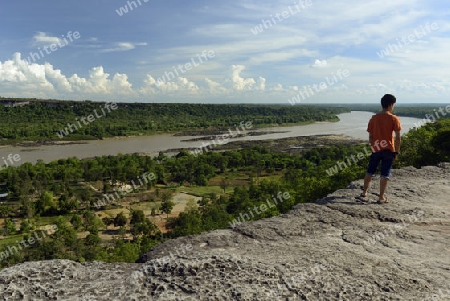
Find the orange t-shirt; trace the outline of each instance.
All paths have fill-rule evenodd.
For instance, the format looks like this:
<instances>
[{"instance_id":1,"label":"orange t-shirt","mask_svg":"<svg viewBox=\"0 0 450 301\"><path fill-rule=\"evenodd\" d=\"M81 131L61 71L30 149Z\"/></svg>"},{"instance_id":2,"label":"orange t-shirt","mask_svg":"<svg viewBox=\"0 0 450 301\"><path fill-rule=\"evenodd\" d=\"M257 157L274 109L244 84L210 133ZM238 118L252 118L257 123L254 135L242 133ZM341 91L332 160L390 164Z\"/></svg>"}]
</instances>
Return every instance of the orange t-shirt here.
<instances>
[{"instance_id":1,"label":"orange t-shirt","mask_svg":"<svg viewBox=\"0 0 450 301\"><path fill-rule=\"evenodd\" d=\"M393 131L394 132L402 130L400 120L397 116L392 114L388 112L389 113L380 113L373 115L368 124L367 131L371 134L373 138L371 147L373 152L377 152L385 150L390 150L393 152L395 152Z\"/></svg>"}]
</instances>

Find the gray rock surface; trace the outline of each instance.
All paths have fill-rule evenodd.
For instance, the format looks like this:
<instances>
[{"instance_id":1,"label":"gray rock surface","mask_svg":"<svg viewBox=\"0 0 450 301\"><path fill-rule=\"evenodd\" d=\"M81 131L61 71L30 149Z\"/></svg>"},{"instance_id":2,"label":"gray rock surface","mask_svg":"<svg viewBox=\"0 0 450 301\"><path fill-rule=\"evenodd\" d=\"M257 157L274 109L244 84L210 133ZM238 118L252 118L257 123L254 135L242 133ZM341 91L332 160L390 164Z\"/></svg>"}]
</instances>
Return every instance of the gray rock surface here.
<instances>
[{"instance_id":1,"label":"gray rock surface","mask_svg":"<svg viewBox=\"0 0 450 301\"><path fill-rule=\"evenodd\" d=\"M387 191L392 203L377 205L378 178L373 181L368 203L354 198L361 193L362 179L351 183L347 189L339 190L312 204L299 204L288 214L243 224L236 227L172 240L152 249L135 264L77 263L65 260L29 262L0 271L0 300L381 300L450 300L450 169L435 167L414 168L410 167L394 171Z\"/></svg>"}]
</instances>

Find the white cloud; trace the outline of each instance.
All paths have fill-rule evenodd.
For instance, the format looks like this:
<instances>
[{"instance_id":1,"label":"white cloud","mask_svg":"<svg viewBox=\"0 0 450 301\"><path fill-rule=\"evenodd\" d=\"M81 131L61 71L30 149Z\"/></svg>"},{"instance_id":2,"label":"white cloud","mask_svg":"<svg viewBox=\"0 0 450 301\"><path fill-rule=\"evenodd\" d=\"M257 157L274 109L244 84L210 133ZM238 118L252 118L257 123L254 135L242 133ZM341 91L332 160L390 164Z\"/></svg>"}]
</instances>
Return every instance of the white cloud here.
<instances>
[{"instance_id":1,"label":"white cloud","mask_svg":"<svg viewBox=\"0 0 450 301\"><path fill-rule=\"evenodd\" d=\"M277 84L271 89L274 91L282 91L284 90L282 85L281 84Z\"/></svg>"},{"instance_id":2,"label":"white cloud","mask_svg":"<svg viewBox=\"0 0 450 301\"><path fill-rule=\"evenodd\" d=\"M208 89L208 91L212 94L226 94L228 90L219 83L214 81L207 78L205 78L205 81L207 85Z\"/></svg>"},{"instance_id":3,"label":"white cloud","mask_svg":"<svg viewBox=\"0 0 450 301\"><path fill-rule=\"evenodd\" d=\"M179 77L172 81L160 81L158 82L150 75L148 73L143 86L138 92L142 95L170 95L186 93L193 95L199 93L201 89L197 85L197 84L183 77Z\"/></svg>"},{"instance_id":4,"label":"white cloud","mask_svg":"<svg viewBox=\"0 0 450 301\"><path fill-rule=\"evenodd\" d=\"M83 98L87 96L97 95L101 97L111 95L135 95L131 85L128 81L127 75L123 74L115 74L111 80L109 73L105 73L102 66L92 68L89 72L89 78L80 78L76 73L69 78L62 74L60 70L55 69L51 64L47 63L42 65L35 63L31 64L25 60L22 60L20 53L14 53L13 59L0 64L0 88L10 92L9 95L15 95L16 91L28 91L27 95L34 93L37 91L44 97L53 97L58 96L63 98L72 97L76 99Z\"/></svg>"},{"instance_id":5,"label":"white cloud","mask_svg":"<svg viewBox=\"0 0 450 301\"><path fill-rule=\"evenodd\" d=\"M58 37L52 36L48 36L47 33L43 32L38 32L33 38L33 44L36 45L42 45L57 44L64 45L65 43Z\"/></svg>"},{"instance_id":6,"label":"white cloud","mask_svg":"<svg viewBox=\"0 0 450 301\"><path fill-rule=\"evenodd\" d=\"M45 76L43 78L44 82L46 79L49 83L49 84L53 86L55 90L62 92L66 92L70 93L73 92L72 86L64 75L62 75L60 70L56 70L52 68L54 67L48 63L45 63L45 67L44 72Z\"/></svg>"},{"instance_id":7,"label":"white cloud","mask_svg":"<svg viewBox=\"0 0 450 301\"><path fill-rule=\"evenodd\" d=\"M246 66L240 65L232 65L230 77L224 78L221 83L207 78L198 83L192 81L184 77L178 77L171 81L157 83L153 75L147 74L140 89L134 89L126 74L117 73L112 76L100 65L89 70L89 76L84 78L75 73L69 77L62 74L61 70L56 69L49 63L42 64L30 63L22 59L20 53L15 53L12 59L0 64L0 89L8 95L16 95L12 91L40 91L41 97L60 97L66 99L106 98L125 97L130 100L134 98L150 96L170 97L184 95L206 97L210 95L226 96L243 92L252 91L264 92L266 90L267 80L260 76L256 80L251 77L245 78L240 75ZM282 84L275 84L271 90L279 91L283 90Z\"/></svg>"},{"instance_id":8,"label":"white cloud","mask_svg":"<svg viewBox=\"0 0 450 301\"><path fill-rule=\"evenodd\" d=\"M161 91L162 92L168 93L184 91L193 93L199 90L199 88L194 82L190 82L187 78L179 77L175 80L176 81L161 83L157 86Z\"/></svg>"},{"instance_id":9,"label":"white cloud","mask_svg":"<svg viewBox=\"0 0 450 301\"><path fill-rule=\"evenodd\" d=\"M92 94L109 95L128 95L132 96L136 93L133 91L131 83L129 83L127 75L116 73L111 80L110 78L110 74L104 72L103 66L93 67L89 72L89 78L87 79L78 77L77 73L68 79L68 80L74 90L80 93Z\"/></svg>"},{"instance_id":10,"label":"white cloud","mask_svg":"<svg viewBox=\"0 0 450 301\"><path fill-rule=\"evenodd\" d=\"M136 46L147 46L147 42L141 43L122 42L118 42L120 43L116 43L114 48L110 48L102 49L101 52L108 52L127 51L132 50L136 48Z\"/></svg>"},{"instance_id":11,"label":"white cloud","mask_svg":"<svg viewBox=\"0 0 450 301\"><path fill-rule=\"evenodd\" d=\"M254 79L252 78L248 78L246 79L241 77L240 74L245 68L245 66L241 65L233 65L232 68L232 78L231 78L233 85L233 89L238 91L247 90L251 90L255 83L256 83Z\"/></svg>"},{"instance_id":12,"label":"white cloud","mask_svg":"<svg viewBox=\"0 0 450 301\"><path fill-rule=\"evenodd\" d=\"M311 67L322 68L328 67L327 66L327 61L325 60L321 60L323 61L316 59L313 65L311 65Z\"/></svg>"},{"instance_id":13,"label":"white cloud","mask_svg":"<svg viewBox=\"0 0 450 301\"><path fill-rule=\"evenodd\" d=\"M258 84L259 90L260 90L264 91L266 86L266 79L262 77L259 77L259 82L258 80L259 86Z\"/></svg>"},{"instance_id":14,"label":"white cloud","mask_svg":"<svg viewBox=\"0 0 450 301\"><path fill-rule=\"evenodd\" d=\"M287 102L288 96L300 90L304 90L306 86L320 83L330 79L333 84L323 91L311 97L311 101L332 101L337 98L352 101L365 97L370 99L386 92L397 94L403 99L410 99L431 96L434 100L447 99L450 91L450 81L446 79L446 72L436 72L436 70L450 64L433 57L429 54L421 55L415 51L410 54L397 54L385 60L376 59L371 61L341 56L328 57L325 65L325 60L316 60L315 65L324 66L328 68L311 68L311 64L293 65L285 66L286 78L299 77L296 83L275 82L262 76L253 76L261 71L241 64L228 66L228 76L202 77L194 72L167 82L156 83L155 75L148 74L137 84L137 88L130 82L127 74L122 73L108 74L103 66L92 67L85 78L77 74L67 75L49 63L31 63L21 58L20 53L15 53L11 59L0 63L0 90L3 97L29 97L71 99L84 99L132 101L164 101L168 100L183 101L202 101L227 100L280 103ZM437 39L433 45L440 45L434 51L438 54L444 54L448 43ZM420 75L412 76L417 64L427 66ZM340 78L344 70L348 70L350 75ZM424 77L422 73L433 74L435 78ZM283 81L285 77L275 77ZM400 65L402 70L398 71Z\"/></svg>"}]
</instances>

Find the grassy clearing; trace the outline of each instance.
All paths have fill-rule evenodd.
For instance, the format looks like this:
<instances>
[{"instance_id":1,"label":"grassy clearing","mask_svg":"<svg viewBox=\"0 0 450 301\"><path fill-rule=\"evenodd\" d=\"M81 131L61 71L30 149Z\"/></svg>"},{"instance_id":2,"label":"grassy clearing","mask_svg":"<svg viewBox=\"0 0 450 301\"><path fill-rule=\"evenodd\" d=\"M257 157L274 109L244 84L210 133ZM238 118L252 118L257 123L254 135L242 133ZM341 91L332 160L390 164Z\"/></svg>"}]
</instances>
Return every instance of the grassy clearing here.
<instances>
[{"instance_id":1,"label":"grassy clearing","mask_svg":"<svg viewBox=\"0 0 450 301\"><path fill-rule=\"evenodd\" d=\"M161 203L162 202L139 202L141 203L137 203L130 206L134 210L141 210L145 212L147 211L151 211L154 208L159 208Z\"/></svg>"},{"instance_id":2,"label":"grassy clearing","mask_svg":"<svg viewBox=\"0 0 450 301\"><path fill-rule=\"evenodd\" d=\"M103 213L112 218L116 217L116 216L122 212L128 217L130 216L130 212L129 212L128 208L120 208L116 209L112 209L104 210L96 213Z\"/></svg>"},{"instance_id":3,"label":"grassy clearing","mask_svg":"<svg viewBox=\"0 0 450 301\"><path fill-rule=\"evenodd\" d=\"M7 238L0 239L0 248L4 246L12 245L16 245L18 240L18 242L19 242L23 240L24 236L23 234L18 234L20 235L14 235L6 237Z\"/></svg>"},{"instance_id":4,"label":"grassy clearing","mask_svg":"<svg viewBox=\"0 0 450 301\"><path fill-rule=\"evenodd\" d=\"M266 175L259 177L259 180L276 181L279 181L281 179L282 175L280 174L272 174L270 175Z\"/></svg>"},{"instance_id":5,"label":"grassy clearing","mask_svg":"<svg viewBox=\"0 0 450 301\"><path fill-rule=\"evenodd\" d=\"M45 217L40 217L39 222L39 226L47 225L51 224L55 224L55 223L59 217L60 216L43 216ZM70 215L66 215L62 217L65 218L68 222L71 220L72 216ZM21 219L17 219L20 221L19 224L23 220Z\"/></svg>"},{"instance_id":6,"label":"grassy clearing","mask_svg":"<svg viewBox=\"0 0 450 301\"><path fill-rule=\"evenodd\" d=\"M209 194L214 193L218 195L223 193L223 189L220 188L220 186L194 186L188 187L182 186L184 187L179 187L176 192L184 193L200 197L208 196ZM234 188L230 187L226 189L226 193L232 193Z\"/></svg>"}]
</instances>

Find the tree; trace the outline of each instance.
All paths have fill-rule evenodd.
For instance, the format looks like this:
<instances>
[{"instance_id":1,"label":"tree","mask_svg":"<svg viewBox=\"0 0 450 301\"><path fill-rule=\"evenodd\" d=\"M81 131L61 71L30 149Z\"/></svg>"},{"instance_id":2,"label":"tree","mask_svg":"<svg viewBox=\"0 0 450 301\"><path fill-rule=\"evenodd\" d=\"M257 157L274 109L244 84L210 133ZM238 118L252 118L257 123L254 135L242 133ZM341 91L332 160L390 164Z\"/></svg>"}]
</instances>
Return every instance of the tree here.
<instances>
[{"instance_id":1,"label":"tree","mask_svg":"<svg viewBox=\"0 0 450 301\"><path fill-rule=\"evenodd\" d=\"M101 239L98 234L99 233L91 233L85 238L84 243L85 248L84 246L83 258L86 260L91 261L96 259L100 251L101 243Z\"/></svg>"},{"instance_id":2,"label":"tree","mask_svg":"<svg viewBox=\"0 0 450 301\"><path fill-rule=\"evenodd\" d=\"M163 165L157 165L155 169L156 177L156 183L159 184L165 184L164 168Z\"/></svg>"},{"instance_id":3,"label":"tree","mask_svg":"<svg viewBox=\"0 0 450 301\"><path fill-rule=\"evenodd\" d=\"M82 226L82 220L80 216L78 215L73 215L70 221L70 222L76 231L77 230Z\"/></svg>"},{"instance_id":4,"label":"tree","mask_svg":"<svg viewBox=\"0 0 450 301\"><path fill-rule=\"evenodd\" d=\"M104 180L103 183L103 193L106 194L111 190L111 186L109 182L109 181Z\"/></svg>"},{"instance_id":5,"label":"tree","mask_svg":"<svg viewBox=\"0 0 450 301\"><path fill-rule=\"evenodd\" d=\"M131 216L130 224L135 224L144 222L145 218L145 215L143 211L141 210L133 210Z\"/></svg>"},{"instance_id":6,"label":"tree","mask_svg":"<svg viewBox=\"0 0 450 301\"><path fill-rule=\"evenodd\" d=\"M227 167L229 162L228 163L228 158L225 156L220 156L219 161L219 168L221 173L227 172L226 171Z\"/></svg>"},{"instance_id":7,"label":"tree","mask_svg":"<svg viewBox=\"0 0 450 301\"><path fill-rule=\"evenodd\" d=\"M162 202L160 209L162 212L167 214L167 219L168 217L168 216L172 211L173 208L175 204L171 201L164 201L166 202Z\"/></svg>"},{"instance_id":8,"label":"tree","mask_svg":"<svg viewBox=\"0 0 450 301\"><path fill-rule=\"evenodd\" d=\"M174 219L170 219L168 222L167 227L171 229L171 234L175 237L183 236L201 233L203 230L201 214L197 211L187 213L181 212L178 218Z\"/></svg>"},{"instance_id":9,"label":"tree","mask_svg":"<svg viewBox=\"0 0 450 301\"><path fill-rule=\"evenodd\" d=\"M200 207L204 207L209 204L210 200L211 199L205 196L204 196L201 198L202 199L197 202Z\"/></svg>"},{"instance_id":10,"label":"tree","mask_svg":"<svg viewBox=\"0 0 450 301\"><path fill-rule=\"evenodd\" d=\"M151 249L156 245L158 244L158 241L154 239L152 239L147 236L142 236L139 241L140 249L140 254L143 254L147 252Z\"/></svg>"},{"instance_id":11,"label":"tree","mask_svg":"<svg viewBox=\"0 0 450 301\"><path fill-rule=\"evenodd\" d=\"M140 235L143 234L147 236L152 236L156 235L159 231L159 228L148 219L144 219L142 222L136 223L132 225L131 230L132 235L136 238Z\"/></svg>"},{"instance_id":12,"label":"tree","mask_svg":"<svg viewBox=\"0 0 450 301\"><path fill-rule=\"evenodd\" d=\"M113 256L111 259L112 262L135 262L139 257L140 253L139 244L128 242L126 242L122 240L116 240L116 242L113 251Z\"/></svg>"},{"instance_id":13,"label":"tree","mask_svg":"<svg viewBox=\"0 0 450 301\"><path fill-rule=\"evenodd\" d=\"M226 188L229 186L229 182L230 183L228 178L222 178L221 183L220 181L220 186L224 193L226 192Z\"/></svg>"},{"instance_id":14,"label":"tree","mask_svg":"<svg viewBox=\"0 0 450 301\"><path fill-rule=\"evenodd\" d=\"M441 130L433 137L431 142L433 146L436 150L436 152L438 156L437 161L441 161L436 163L438 163L450 160L450 121L448 127Z\"/></svg>"},{"instance_id":15,"label":"tree","mask_svg":"<svg viewBox=\"0 0 450 301\"><path fill-rule=\"evenodd\" d=\"M265 160L257 160L255 168L257 176L257 178L258 180L261 176L261 174L264 169L266 163Z\"/></svg>"},{"instance_id":16,"label":"tree","mask_svg":"<svg viewBox=\"0 0 450 301\"><path fill-rule=\"evenodd\" d=\"M34 214L34 206L29 195L28 194L26 195L21 195L20 198L21 209L23 213L23 215L27 218L31 218Z\"/></svg>"},{"instance_id":17,"label":"tree","mask_svg":"<svg viewBox=\"0 0 450 301\"><path fill-rule=\"evenodd\" d=\"M54 200L53 193L49 191L44 191L40 198L39 199L35 204L36 208L36 212L40 213L44 213L53 209L56 209L56 206Z\"/></svg>"},{"instance_id":18,"label":"tree","mask_svg":"<svg viewBox=\"0 0 450 301\"><path fill-rule=\"evenodd\" d=\"M95 232L97 232L99 228L103 226L103 224L100 218L98 218L95 214L95 212L88 210L89 211L85 211L85 213L83 215L85 230L86 230L92 233Z\"/></svg>"},{"instance_id":19,"label":"tree","mask_svg":"<svg viewBox=\"0 0 450 301\"><path fill-rule=\"evenodd\" d=\"M169 201L171 199L172 195L171 191L170 191L167 190L163 192L161 196L161 200L163 203Z\"/></svg>"},{"instance_id":20,"label":"tree","mask_svg":"<svg viewBox=\"0 0 450 301\"><path fill-rule=\"evenodd\" d=\"M22 221L20 227L20 232L23 233L29 233L34 228L32 222L30 220L26 219Z\"/></svg>"},{"instance_id":21,"label":"tree","mask_svg":"<svg viewBox=\"0 0 450 301\"><path fill-rule=\"evenodd\" d=\"M35 225L38 227L40 226L41 218L40 214L38 214L34 216Z\"/></svg>"},{"instance_id":22,"label":"tree","mask_svg":"<svg viewBox=\"0 0 450 301\"><path fill-rule=\"evenodd\" d=\"M120 226L119 232L118 232L121 238L124 239L125 239L126 233L127 229L126 231L126 226L124 225L122 226Z\"/></svg>"},{"instance_id":23,"label":"tree","mask_svg":"<svg viewBox=\"0 0 450 301\"><path fill-rule=\"evenodd\" d=\"M16 226L12 219L9 218L5 220L4 233L5 236L11 235L15 233L16 231Z\"/></svg>"},{"instance_id":24,"label":"tree","mask_svg":"<svg viewBox=\"0 0 450 301\"><path fill-rule=\"evenodd\" d=\"M9 216L10 212L14 211L13 210L13 208L9 206L0 206L0 215L1 217L5 217Z\"/></svg>"},{"instance_id":25,"label":"tree","mask_svg":"<svg viewBox=\"0 0 450 301\"><path fill-rule=\"evenodd\" d=\"M168 157L162 152L160 151L158 154L158 155L155 159L159 164L163 163Z\"/></svg>"},{"instance_id":26,"label":"tree","mask_svg":"<svg viewBox=\"0 0 450 301\"><path fill-rule=\"evenodd\" d=\"M69 198L69 196L65 193L63 194L62 194L58 201L58 203L59 209L61 214L65 214L69 213L73 210L74 210L78 207L78 203L75 198Z\"/></svg>"},{"instance_id":27,"label":"tree","mask_svg":"<svg viewBox=\"0 0 450 301\"><path fill-rule=\"evenodd\" d=\"M156 212L157 210L156 206L153 206L151 210L151 216L154 216L152 217L156 216Z\"/></svg>"},{"instance_id":28,"label":"tree","mask_svg":"<svg viewBox=\"0 0 450 301\"><path fill-rule=\"evenodd\" d=\"M59 258L63 258L76 260L83 248L82 241L77 238L77 234L75 230L66 220L64 217L60 216L55 220L55 225L57 226L57 230L52 236L53 240L51 240L47 245L43 239L42 248L46 258L44 259Z\"/></svg>"},{"instance_id":29,"label":"tree","mask_svg":"<svg viewBox=\"0 0 450 301\"><path fill-rule=\"evenodd\" d=\"M86 189L81 190L81 192L79 192L79 197L85 205L87 207L89 207L90 203L92 199L92 193L90 189L88 188L84 188Z\"/></svg>"},{"instance_id":30,"label":"tree","mask_svg":"<svg viewBox=\"0 0 450 301\"><path fill-rule=\"evenodd\" d=\"M106 226L106 230L108 226L114 224L114 218L106 217L102 218L103 225L104 224Z\"/></svg>"},{"instance_id":31,"label":"tree","mask_svg":"<svg viewBox=\"0 0 450 301\"><path fill-rule=\"evenodd\" d=\"M118 213L114 219L114 223L113 221L115 227L122 227L126 225L128 220L124 213L122 212Z\"/></svg>"},{"instance_id":32,"label":"tree","mask_svg":"<svg viewBox=\"0 0 450 301\"><path fill-rule=\"evenodd\" d=\"M100 245L101 241L101 239L98 235L98 233L90 233L85 239L85 245L88 246L94 247Z\"/></svg>"}]
</instances>

